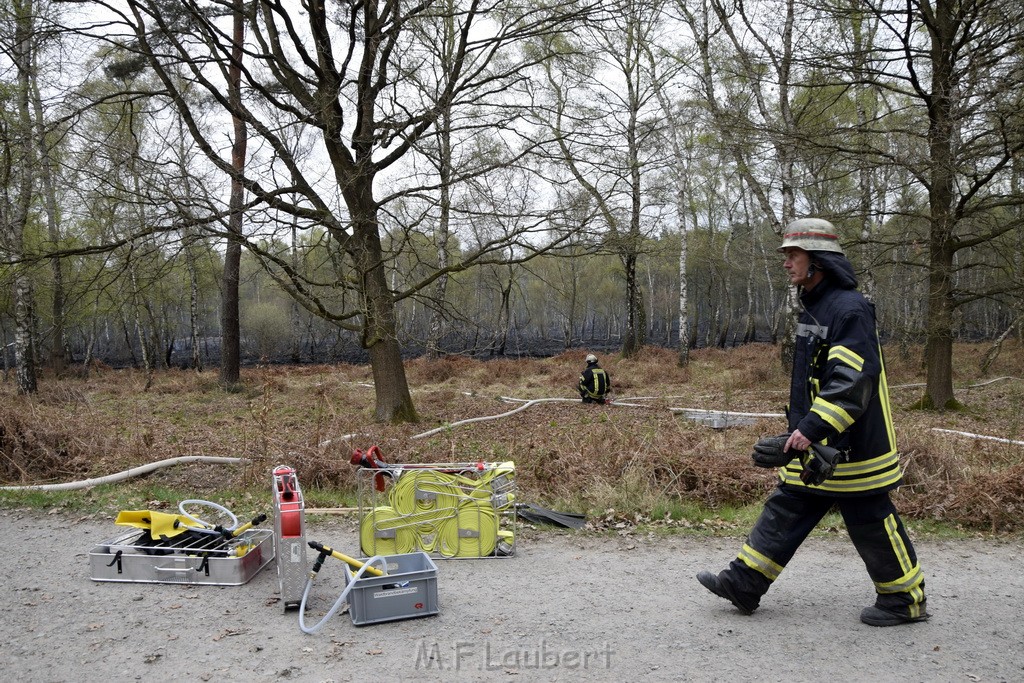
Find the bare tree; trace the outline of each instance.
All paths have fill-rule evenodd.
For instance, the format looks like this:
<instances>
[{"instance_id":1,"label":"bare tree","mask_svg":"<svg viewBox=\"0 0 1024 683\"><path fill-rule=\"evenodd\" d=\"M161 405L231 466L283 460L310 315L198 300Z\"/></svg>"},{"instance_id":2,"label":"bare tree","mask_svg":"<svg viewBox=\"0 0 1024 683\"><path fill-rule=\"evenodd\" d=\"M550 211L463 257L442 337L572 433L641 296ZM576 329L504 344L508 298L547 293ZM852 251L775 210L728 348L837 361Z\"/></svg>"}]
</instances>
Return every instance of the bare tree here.
<instances>
[{"instance_id":1,"label":"bare tree","mask_svg":"<svg viewBox=\"0 0 1024 683\"><path fill-rule=\"evenodd\" d=\"M231 6L232 29L230 45L230 59L227 67L228 99L232 122L231 177L228 224L222 281L221 304L221 347L220 382L227 386L237 384L240 378L241 350L239 307L239 278L244 216L244 179L248 136L247 125L240 113L242 106L242 79L245 27L245 8L243 0L233 0Z\"/></svg>"},{"instance_id":2,"label":"bare tree","mask_svg":"<svg viewBox=\"0 0 1024 683\"><path fill-rule=\"evenodd\" d=\"M953 388L952 355L955 310L970 301L1008 291L1005 281L985 292L970 288L968 271L995 266L966 257L973 248L996 242L1000 236L1023 227L1018 214L1024 198L1012 191L1012 165L1024 149L1022 102L1024 78L1020 57L1024 44L1024 9L1019 3L1007 0L962 3L949 0L913 0L901 4L867 0L848 11L873 17L882 27L871 52L872 68L861 66L859 70L888 93L894 110L870 128L877 134L903 137L909 142L901 148L912 153L895 156L890 149L875 144L872 155L908 170L927 196L926 212L915 219L926 226L928 316L924 357L928 375L922 405L942 409L956 405ZM906 125L908 107L922 125ZM1021 282L1008 284L1019 292ZM908 240L906 232L898 240Z\"/></svg>"},{"instance_id":3,"label":"bare tree","mask_svg":"<svg viewBox=\"0 0 1024 683\"><path fill-rule=\"evenodd\" d=\"M646 51L649 72L654 76L655 95L666 123L665 132L672 155L669 175L679 232L680 242L678 265L679 290L678 305L679 346L678 351L678 363L680 367L688 366L690 345L690 324L687 275L688 240L689 229L696 226L687 224L691 214L689 207L693 193L691 172L694 135L691 116L695 112L683 102L676 105L671 88L692 57L689 48L674 52L660 49L656 44L647 44Z\"/></svg>"},{"instance_id":4,"label":"bare tree","mask_svg":"<svg viewBox=\"0 0 1024 683\"><path fill-rule=\"evenodd\" d=\"M422 136L434 126L447 107L488 107L500 101L503 89L520 78L522 70L547 55L505 59L516 46L536 36L566 31L592 9L586 2L566 2L552 7L471 1L455 3L451 14L457 37L449 71L432 71L422 67L433 58L409 27L446 13L446 3L424 2L411 6L396 0L307 5L300 9L274 0L247 5L248 36L242 57L232 57L232 40L225 35L211 5L189 0L171 7L157 0L114 0L99 3L115 14L126 33L117 37L109 24L103 35L145 55L165 90L182 112L191 133L212 163L242 184L255 201L297 217L305 228L325 227L346 254L348 272L338 284L359 292L358 308L332 311L316 293L317 283L307 283L288 267L287 259L273 262L283 282L307 309L359 333L362 345L368 350L376 387L376 417L383 421L416 420L396 333L395 300L408 293L393 292L388 285L380 208L410 191L404 186L382 196L380 189ZM189 114L189 105L170 69L179 65L186 67L194 84L204 89L223 111L245 123L251 138L258 138L259 154L250 155L242 172L224 156L219 136ZM289 126L306 125L316 132L318 149L315 163L303 164L292 156L279 128L269 124L271 111L288 114ZM239 101L224 90L231 69L239 69L245 94ZM436 73L437 80L429 88L409 82ZM425 288L441 271L415 286ZM462 262L450 265L448 270L468 267Z\"/></svg>"},{"instance_id":5,"label":"bare tree","mask_svg":"<svg viewBox=\"0 0 1024 683\"><path fill-rule=\"evenodd\" d=\"M625 287L625 326L621 353L626 357L635 356L646 341L646 313L637 268L646 237L656 229L658 218L651 193L645 192L645 184L669 162L661 145L657 96L662 86L659 74L650 71L649 45L663 37L665 3L659 0L622 0L608 5L609 18L582 34L575 52L547 65L547 81L551 102L539 115L550 128L559 145L559 161L566 167L569 176L589 197L604 227L604 246L620 259Z\"/></svg>"},{"instance_id":6,"label":"bare tree","mask_svg":"<svg viewBox=\"0 0 1024 683\"><path fill-rule=\"evenodd\" d=\"M793 110L795 53L793 33L796 20L796 0L779 0L752 7L742 3L725 3L720 0L702 0L696 7L677 1L677 7L693 34L698 54L696 76L701 100L705 103L715 130L733 161L736 173L774 233L781 236L783 226L796 215L796 151L797 127ZM793 360L791 335L783 334L782 363L787 366ZM791 289L788 301L791 314L796 310L795 290ZM795 317L785 316L787 329ZM771 164L763 163L769 157Z\"/></svg>"},{"instance_id":7,"label":"bare tree","mask_svg":"<svg viewBox=\"0 0 1024 683\"><path fill-rule=\"evenodd\" d=\"M425 347L427 358L438 358L445 331L446 304L449 279L448 271L451 230L451 217L453 186L453 139L454 127L452 102L444 102L435 125L435 135L423 141L420 146L428 159L437 167L438 187L436 226L433 232L437 266L440 273L434 285L429 325ZM455 4L449 1L436 23L429 23L424 26L424 44L435 44L437 53L436 67L442 71L454 69L459 40L454 17Z\"/></svg>"},{"instance_id":8,"label":"bare tree","mask_svg":"<svg viewBox=\"0 0 1024 683\"><path fill-rule=\"evenodd\" d=\"M55 155L55 149L59 136L59 131L49 131L40 84L40 62L48 57L40 57L41 49L34 49L32 55L33 62L30 77L32 112L35 126L34 133L38 156L39 180L48 238L55 250L61 243L60 213L57 194L58 170ZM52 282L50 308L52 327L49 362L56 376L60 377L63 373L67 362L66 352L65 317L66 296L63 260L55 256L49 259ZM41 43L58 38L60 34L52 28L45 30L41 26L34 39ZM40 20L54 10L53 6L47 6L39 14Z\"/></svg>"}]
</instances>

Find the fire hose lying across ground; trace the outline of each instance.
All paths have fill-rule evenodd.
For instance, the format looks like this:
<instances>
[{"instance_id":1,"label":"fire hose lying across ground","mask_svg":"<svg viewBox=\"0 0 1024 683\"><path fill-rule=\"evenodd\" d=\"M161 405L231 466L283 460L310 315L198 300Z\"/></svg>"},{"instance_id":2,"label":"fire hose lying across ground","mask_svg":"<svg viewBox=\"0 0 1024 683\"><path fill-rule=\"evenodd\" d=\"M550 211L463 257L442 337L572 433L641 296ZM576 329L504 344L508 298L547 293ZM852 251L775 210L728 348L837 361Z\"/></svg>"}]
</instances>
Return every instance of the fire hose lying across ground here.
<instances>
[{"instance_id":1,"label":"fire hose lying across ground","mask_svg":"<svg viewBox=\"0 0 1024 683\"><path fill-rule=\"evenodd\" d=\"M19 490L60 491L73 490L87 488L103 484L112 483L147 474L157 470L175 465L192 463L225 464L237 464L247 461L243 458L233 457L203 456L180 456L130 468L121 472L96 478L66 483L0 487L0 490Z\"/></svg>"},{"instance_id":2,"label":"fire hose lying across ground","mask_svg":"<svg viewBox=\"0 0 1024 683\"><path fill-rule=\"evenodd\" d=\"M246 458L207 456L180 456L143 465L105 476L72 482L10 486L0 486L0 491L32 490L37 491L65 491L82 489L109 483L113 483L140 476L174 465L194 463L219 464L237 464L247 462ZM951 434L962 437L996 441L1016 445L1024 446L1024 441L1007 439L1006 438L937 428L932 428L932 431Z\"/></svg>"}]
</instances>

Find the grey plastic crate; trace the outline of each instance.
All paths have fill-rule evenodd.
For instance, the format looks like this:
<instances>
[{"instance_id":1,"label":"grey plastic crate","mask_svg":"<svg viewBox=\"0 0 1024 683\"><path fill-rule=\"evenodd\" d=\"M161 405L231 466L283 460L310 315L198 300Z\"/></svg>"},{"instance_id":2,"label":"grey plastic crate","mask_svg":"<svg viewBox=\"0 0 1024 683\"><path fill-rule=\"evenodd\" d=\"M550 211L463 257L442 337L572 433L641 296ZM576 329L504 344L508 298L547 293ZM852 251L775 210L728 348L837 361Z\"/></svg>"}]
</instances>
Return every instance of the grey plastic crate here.
<instances>
[{"instance_id":1,"label":"grey plastic crate","mask_svg":"<svg viewBox=\"0 0 1024 683\"><path fill-rule=\"evenodd\" d=\"M386 562L388 574L380 577L367 575L354 581L348 597L350 617L356 626L435 615L439 613L437 586L437 566L425 552L382 556Z\"/></svg>"}]
</instances>

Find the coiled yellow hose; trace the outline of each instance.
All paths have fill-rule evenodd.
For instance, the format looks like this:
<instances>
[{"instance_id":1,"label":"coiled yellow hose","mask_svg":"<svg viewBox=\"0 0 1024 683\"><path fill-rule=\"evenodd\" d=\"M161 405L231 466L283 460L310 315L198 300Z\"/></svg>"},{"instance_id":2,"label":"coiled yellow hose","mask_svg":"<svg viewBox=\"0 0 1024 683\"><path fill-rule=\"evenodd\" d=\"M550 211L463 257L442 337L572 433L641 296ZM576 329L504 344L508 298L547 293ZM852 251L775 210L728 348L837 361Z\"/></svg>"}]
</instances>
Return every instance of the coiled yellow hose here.
<instances>
[{"instance_id":1,"label":"coiled yellow hose","mask_svg":"<svg viewBox=\"0 0 1024 683\"><path fill-rule=\"evenodd\" d=\"M492 507L476 503L467 503L459 508L457 515L441 522L438 526L433 546L443 557L485 557L493 554L498 539L498 519Z\"/></svg>"},{"instance_id":2,"label":"coiled yellow hose","mask_svg":"<svg viewBox=\"0 0 1024 683\"><path fill-rule=\"evenodd\" d=\"M512 532L499 529L498 511L507 509L514 505L514 462L505 462L461 470L472 474L463 474L446 465L435 468L410 468L403 471L389 491L389 505L375 507L361 520L360 541L364 554L398 554L420 549L427 552L437 552L446 557L482 557L494 554L499 538L506 549L512 547L514 540Z\"/></svg>"},{"instance_id":3,"label":"coiled yellow hose","mask_svg":"<svg viewBox=\"0 0 1024 683\"><path fill-rule=\"evenodd\" d=\"M404 554L412 552L416 549L417 543L416 533L413 529L405 526L401 516L392 508L388 506L380 506L372 509L364 517L360 526L360 541L364 554L371 555L383 555Z\"/></svg>"}]
</instances>

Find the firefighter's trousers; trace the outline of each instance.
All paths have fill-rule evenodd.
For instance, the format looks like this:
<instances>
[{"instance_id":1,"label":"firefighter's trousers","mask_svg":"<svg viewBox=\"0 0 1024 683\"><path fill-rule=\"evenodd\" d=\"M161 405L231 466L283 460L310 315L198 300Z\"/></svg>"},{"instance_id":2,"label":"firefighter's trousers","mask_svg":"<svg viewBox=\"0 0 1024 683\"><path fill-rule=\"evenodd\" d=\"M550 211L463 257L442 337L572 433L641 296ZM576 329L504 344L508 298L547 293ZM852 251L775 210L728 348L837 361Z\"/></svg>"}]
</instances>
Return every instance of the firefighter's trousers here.
<instances>
[{"instance_id":1,"label":"firefighter's trousers","mask_svg":"<svg viewBox=\"0 0 1024 683\"><path fill-rule=\"evenodd\" d=\"M914 617L925 611L924 578L912 543L887 492L851 497L820 495L782 484L767 499L762 512L738 556L718 578L730 584L743 603L755 607L813 529L833 506L838 507L853 542L865 565L876 591L876 607Z\"/></svg>"}]
</instances>

